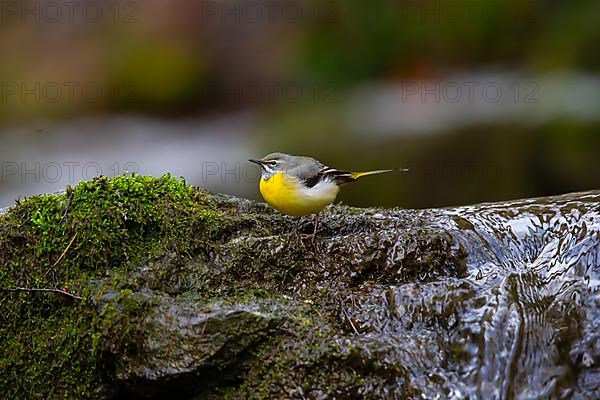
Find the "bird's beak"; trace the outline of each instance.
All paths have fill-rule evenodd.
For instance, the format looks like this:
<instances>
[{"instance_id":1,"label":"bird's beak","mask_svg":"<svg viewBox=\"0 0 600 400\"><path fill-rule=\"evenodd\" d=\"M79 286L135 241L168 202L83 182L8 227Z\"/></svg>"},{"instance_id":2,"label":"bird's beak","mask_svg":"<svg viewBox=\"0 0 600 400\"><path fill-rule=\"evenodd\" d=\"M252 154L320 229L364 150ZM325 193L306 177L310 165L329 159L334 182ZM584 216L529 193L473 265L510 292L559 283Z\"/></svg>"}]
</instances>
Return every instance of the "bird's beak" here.
<instances>
[{"instance_id":1,"label":"bird's beak","mask_svg":"<svg viewBox=\"0 0 600 400\"><path fill-rule=\"evenodd\" d=\"M262 161L260 160L252 159L247 160L249 161L256 164L261 165L262 165Z\"/></svg>"}]
</instances>

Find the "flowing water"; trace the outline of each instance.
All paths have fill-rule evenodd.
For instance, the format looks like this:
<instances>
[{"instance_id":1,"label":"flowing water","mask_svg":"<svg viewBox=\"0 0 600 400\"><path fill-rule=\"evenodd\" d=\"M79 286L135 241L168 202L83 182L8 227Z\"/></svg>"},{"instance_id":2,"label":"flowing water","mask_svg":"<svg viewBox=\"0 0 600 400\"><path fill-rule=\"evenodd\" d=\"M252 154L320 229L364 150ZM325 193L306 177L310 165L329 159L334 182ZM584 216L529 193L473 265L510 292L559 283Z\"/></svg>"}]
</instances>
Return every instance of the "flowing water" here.
<instances>
[{"instance_id":1,"label":"flowing water","mask_svg":"<svg viewBox=\"0 0 600 400\"><path fill-rule=\"evenodd\" d=\"M405 371L409 383L427 398L489 398L493 399L572 398L600 398L600 194L593 192L553 198L553 203L532 200L440 210L432 219L431 224L452 233L458 244L468 251L465 276L391 286L375 285L353 300L352 318L361 323L360 329L367 333L349 341L363 349L361 357L375 360L380 367Z\"/></svg>"}]
</instances>

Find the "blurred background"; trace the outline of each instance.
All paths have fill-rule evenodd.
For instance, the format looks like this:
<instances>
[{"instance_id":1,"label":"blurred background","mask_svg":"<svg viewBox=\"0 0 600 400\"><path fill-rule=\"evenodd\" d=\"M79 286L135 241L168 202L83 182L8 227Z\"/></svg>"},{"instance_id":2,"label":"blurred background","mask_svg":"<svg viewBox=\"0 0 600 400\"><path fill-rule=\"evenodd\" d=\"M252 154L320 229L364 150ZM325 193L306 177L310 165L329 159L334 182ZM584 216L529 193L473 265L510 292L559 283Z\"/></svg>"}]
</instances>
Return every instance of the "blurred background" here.
<instances>
[{"instance_id":1,"label":"blurred background","mask_svg":"<svg viewBox=\"0 0 600 400\"><path fill-rule=\"evenodd\" d=\"M159 176L167 172L210 190L259 199L257 168L245 160L276 151L313 156L330 165L345 169L410 168L404 175L373 177L346 188L339 197L345 204L426 208L545 195L599 188L600 176L597 159L600 148L600 2L592 0L573 2L545 0L439 0L305 1L265 0L25 1L0 1L0 207L11 205L16 198L58 190L94 176L135 172Z\"/></svg>"}]
</instances>

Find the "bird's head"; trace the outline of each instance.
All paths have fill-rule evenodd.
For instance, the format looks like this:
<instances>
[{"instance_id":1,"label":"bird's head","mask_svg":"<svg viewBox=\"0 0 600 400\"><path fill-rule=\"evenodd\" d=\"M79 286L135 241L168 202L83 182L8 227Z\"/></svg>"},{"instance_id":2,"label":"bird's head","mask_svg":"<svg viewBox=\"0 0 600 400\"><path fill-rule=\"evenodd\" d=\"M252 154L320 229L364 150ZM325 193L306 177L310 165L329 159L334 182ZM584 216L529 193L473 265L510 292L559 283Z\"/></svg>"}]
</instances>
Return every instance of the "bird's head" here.
<instances>
[{"instance_id":1,"label":"bird's head","mask_svg":"<svg viewBox=\"0 0 600 400\"><path fill-rule=\"evenodd\" d=\"M257 164L261 167L262 177L264 179L268 179L273 175L284 171L288 168L293 164L293 157L287 154L281 153L271 153L267 155L260 159L249 159L250 162Z\"/></svg>"}]
</instances>

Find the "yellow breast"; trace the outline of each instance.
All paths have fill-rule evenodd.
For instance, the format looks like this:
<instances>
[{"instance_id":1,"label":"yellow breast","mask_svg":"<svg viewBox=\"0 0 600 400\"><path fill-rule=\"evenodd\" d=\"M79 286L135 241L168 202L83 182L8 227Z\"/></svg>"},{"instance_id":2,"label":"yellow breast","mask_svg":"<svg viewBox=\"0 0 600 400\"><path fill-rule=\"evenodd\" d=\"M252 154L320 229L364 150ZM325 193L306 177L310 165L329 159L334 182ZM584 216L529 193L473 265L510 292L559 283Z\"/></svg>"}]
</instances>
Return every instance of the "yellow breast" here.
<instances>
[{"instance_id":1,"label":"yellow breast","mask_svg":"<svg viewBox=\"0 0 600 400\"><path fill-rule=\"evenodd\" d=\"M282 173L277 173L266 180L261 178L260 185L260 191L263 197L268 204L279 211L288 215L299 216L318 213L334 201L339 191L339 189L334 182L323 182L316 185L311 188L306 188L296 179L292 177L286 176Z\"/></svg>"}]
</instances>

